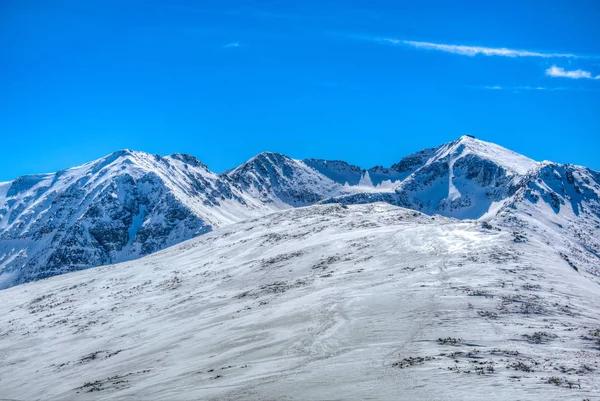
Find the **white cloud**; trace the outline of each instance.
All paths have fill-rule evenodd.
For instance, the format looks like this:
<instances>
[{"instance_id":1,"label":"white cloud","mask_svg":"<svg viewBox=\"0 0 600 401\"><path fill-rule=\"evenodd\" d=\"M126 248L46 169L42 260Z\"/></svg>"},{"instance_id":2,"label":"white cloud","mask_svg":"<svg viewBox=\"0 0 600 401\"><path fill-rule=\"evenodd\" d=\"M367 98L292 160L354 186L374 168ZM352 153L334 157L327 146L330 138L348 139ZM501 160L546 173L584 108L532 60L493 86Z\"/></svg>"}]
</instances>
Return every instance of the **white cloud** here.
<instances>
[{"instance_id":1,"label":"white cloud","mask_svg":"<svg viewBox=\"0 0 600 401\"><path fill-rule=\"evenodd\" d=\"M563 88L549 88L538 86L532 87L534 86L523 86L509 87L505 87L497 85L493 85L495 86L484 86L483 89L494 90L509 90L513 91L526 90L560 90Z\"/></svg>"},{"instance_id":2,"label":"white cloud","mask_svg":"<svg viewBox=\"0 0 600 401\"><path fill-rule=\"evenodd\" d=\"M479 89L499 91L508 91L516 93L527 91L533 91L537 92L548 91L565 91L588 92L600 92L600 90L580 87L553 87L531 86L506 86L495 85L491 86L486 86L474 87L474 89Z\"/></svg>"},{"instance_id":3,"label":"white cloud","mask_svg":"<svg viewBox=\"0 0 600 401\"><path fill-rule=\"evenodd\" d=\"M241 46L241 44L240 43L236 41L237 42L232 42L225 45L224 48L237 48Z\"/></svg>"},{"instance_id":4,"label":"white cloud","mask_svg":"<svg viewBox=\"0 0 600 401\"><path fill-rule=\"evenodd\" d=\"M530 57L553 58L561 57L566 58L578 58L579 56L573 54L563 53L549 53L524 50L519 50L504 48L494 48L478 46L454 45L425 42L401 40L389 38L379 38L376 40L395 45L405 45L417 48L439 51L469 56L483 55L488 56L515 57Z\"/></svg>"},{"instance_id":5,"label":"white cloud","mask_svg":"<svg viewBox=\"0 0 600 401\"><path fill-rule=\"evenodd\" d=\"M546 76L557 77L576 79L600 79L600 75L593 77L589 71L582 70L580 69L568 71L554 65L546 70Z\"/></svg>"}]
</instances>

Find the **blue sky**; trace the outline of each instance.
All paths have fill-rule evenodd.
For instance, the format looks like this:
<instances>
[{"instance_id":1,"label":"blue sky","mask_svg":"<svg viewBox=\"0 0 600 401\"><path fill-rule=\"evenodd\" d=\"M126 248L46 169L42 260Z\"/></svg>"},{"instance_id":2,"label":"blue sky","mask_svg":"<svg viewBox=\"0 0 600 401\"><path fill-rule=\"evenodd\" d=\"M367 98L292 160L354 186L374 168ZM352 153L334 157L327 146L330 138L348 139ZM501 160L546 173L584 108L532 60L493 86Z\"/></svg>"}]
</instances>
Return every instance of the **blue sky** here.
<instances>
[{"instance_id":1,"label":"blue sky","mask_svg":"<svg viewBox=\"0 0 600 401\"><path fill-rule=\"evenodd\" d=\"M367 168L377 164L389 166L406 154L456 139L466 132L535 158L580 164L600 170L600 4L596 1L467 1L461 2L433 1L228 1L0 0L0 182L25 174L53 171L82 163L124 148L163 154L178 152L193 154L218 173L264 151L277 151L295 158L315 157L344 160Z\"/></svg>"}]
</instances>

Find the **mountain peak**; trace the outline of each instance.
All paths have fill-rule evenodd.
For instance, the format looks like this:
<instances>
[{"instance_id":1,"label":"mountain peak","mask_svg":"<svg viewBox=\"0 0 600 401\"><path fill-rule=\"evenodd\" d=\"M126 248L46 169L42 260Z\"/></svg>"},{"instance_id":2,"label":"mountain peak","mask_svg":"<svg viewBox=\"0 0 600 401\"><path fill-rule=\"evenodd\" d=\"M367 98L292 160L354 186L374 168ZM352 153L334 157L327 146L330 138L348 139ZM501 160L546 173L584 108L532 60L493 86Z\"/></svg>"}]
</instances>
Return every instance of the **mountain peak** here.
<instances>
[{"instance_id":1,"label":"mountain peak","mask_svg":"<svg viewBox=\"0 0 600 401\"><path fill-rule=\"evenodd\" d=\"M280 168L281 166L293 164L295 161L287 156L274 152L261 152L227 173L231 177L235 176L244 172L258 169L263 174L267 174L268 166Z\"/></svg>"},{"instance_id":2,"label":"mountain peak","mask_svg":"<svg viewBox=\"0 0 600 401\"><path fill-rule=\"evenodd\" d=\"M126 148L124 149L113 152L113 154L120 155L131 155L135 153L137 153L136 152L130 149Z\"/></svg>"},{"instance_id":3,"label":"mountain peak","mask_svg":"<svg viewBox=\"0 0 600 401\"><path fill-rule=\"evenodd\" d=\"M169 155L169 158L176 160L178 160L186 164L191 165L195 167L200 167L205 169L208 170L208 167L198 159L194 156L188 154L182 153L176 153Z\"/></svg>"},{"instance_id":4,"label":"mountain peak","mask_svg":"<svg viewBox=\"0 0 600 401\"><path fill-rule=\"evenodd\" d=\"M293 159L281 153L268 151L266 151L258 154L251 159L249 160L264 159L268 159L273 161L278 160L278 161L287 160L293 160Z\"/></svg>"},{"instance_id":5,"label":"mountain peak","mask_svg":"<svg viewBox=\"0 0 600 401\"><path fill-rule=\"evenodd\" d=\"M251 194L265 204L274 205L278 208L284 208L292 206L305 206L318 202L328 196L341 185L300 160L296 160L282 154L271 152L262 152L236 168L227 173L228 177L237 182L244 191Z\"/></svg>"},{"instance_id":6,"label":"mountain peak","mask_svg":"<svg viewBox=\"0 0 600 401\"><path fill-rule=\"evenodd\" d=\"M457 140L462 141L469 141L476 140L478 139L474 136L469 134L464 134Z\"/></svg>"},{"instance_id":7,"label":"mountain peak","mask_svg":"<svg viewBox=\"0 0 600 401\"><path fill-rule=\"evenodd\" d=\"M175 154L167 157L124 149L79 166L49 174L25 176L0 187L0 288L75 270L137 258L206 232L216 227L261 214L266 208L257 201L245 195L234 185L213 173L191 155Z\"/></svg>"},{"instance_id":8,"label":"mountain peak","mask_svg":"<svg viewBox=\"0 0 600 401\"><path fill-rule=\"evenodd\" d=\"M111 153L100 159L110 159L115 160L120 158L135 157L154 157L155 155L141 151L137 151L129 149L123 149Z\"/></svg>"},{"instance_id":9,"label":"mountain peak","mask_svg":"<svg viewBox=\"0 0 600 401\"><path fill-rule=\"evenodd\" d=\"M197 167L209 171L208 167L195 157L191 155L182 153L174 153L168 156L163 156L156 154L147 153L142 151L136 151L128 149L124 149L112 153L104 157L86 164L80 167L91 165L94 171L98 171L108 166L122 168L126 165L131 165L138 169L146 171L155 170L160 165L166 165L167 167L177 161L190 166Z\"/></svg>"},{"instance_id":10,"label":"mountain peak","mask_svg":"<svg viewBox=\"0 0 600 401\"><path fill-rule=\"evenodd\" d=\"M474 155L492 162L500 166L513 173L524 174L536 165L537 162L527 157L496 144L478 139L471 135L463 135L458 140L445 144L438 148L435 157L436 159L448 157L453 161L468 155Z\"/></svg>"}]
</instances>

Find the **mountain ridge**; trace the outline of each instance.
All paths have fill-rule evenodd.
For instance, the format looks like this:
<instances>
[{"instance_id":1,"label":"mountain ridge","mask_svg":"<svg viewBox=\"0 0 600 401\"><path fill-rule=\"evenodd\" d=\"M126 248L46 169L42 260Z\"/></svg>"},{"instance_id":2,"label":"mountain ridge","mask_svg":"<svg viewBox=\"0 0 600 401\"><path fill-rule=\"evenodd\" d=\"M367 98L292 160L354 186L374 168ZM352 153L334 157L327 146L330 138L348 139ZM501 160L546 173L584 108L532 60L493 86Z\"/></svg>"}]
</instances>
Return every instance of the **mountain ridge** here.
<instances>
[{"instance_id":1,"label":"mountain ridge","mask_svg":"<svg viewBox=\"0 0 600 401\"><path fill-rule=\"evenodd\" d=\"M577 210L591 213L569 219L588 219L580 225L588 227L592 234L577 234L594 247L595 224L600 214L598 203L600 174L585 167L548 162L537 162L497 145L465 135L454 141L408 155L389 167L375 166L367 170L340 160L309 159L299 160L274 152L262 152L236 167L218 175L194 156L182 153L163 156L124 149L85 164L53 173L26 175L0 185L0 288L69 271L124 261L143 256L222 226L283 209L322 203L356 204L385 202L431 214L464 219L499 220L501 213L509 207L526 210L533 204L541 218L559 221L567 211L560 207L576 199ZM542 204L548 204L558 217L552 217ZM580 196L577 188L585 188L585 196ZM560 176L556 182L550 180L552 174Z\"/></svg>"}]
</instances>

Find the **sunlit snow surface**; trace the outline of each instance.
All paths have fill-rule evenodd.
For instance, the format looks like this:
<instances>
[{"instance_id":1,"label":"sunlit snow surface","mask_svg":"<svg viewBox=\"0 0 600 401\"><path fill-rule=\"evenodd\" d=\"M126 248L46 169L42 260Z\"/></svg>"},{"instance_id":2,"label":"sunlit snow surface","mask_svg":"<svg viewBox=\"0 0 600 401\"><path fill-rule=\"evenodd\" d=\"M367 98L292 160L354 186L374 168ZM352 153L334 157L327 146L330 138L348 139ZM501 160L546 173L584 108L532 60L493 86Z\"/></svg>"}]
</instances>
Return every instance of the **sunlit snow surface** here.
<instances>
[{"instance_id":1,"label":"sunlit snow surface","mask_svg":"<svg viewBox=\"0 0 600 401\"><path fill-rule=\"evenodd\" d=\"M598 278L581 268L577 272L555 249L546 231L524 227L519 238L512 229L483 228L481 222L452 220L383 204L343 206L331 204L289 210L221 228L139 260L77 272L0 291L0 399L185 399L384 400L597 399L599 395L600 325Z\"/></svg>"}]
</instances>

